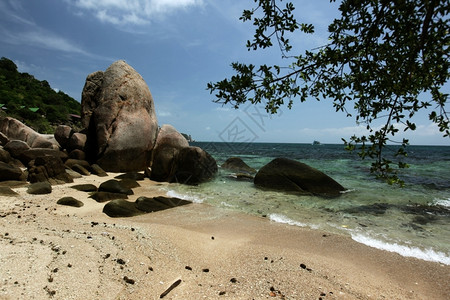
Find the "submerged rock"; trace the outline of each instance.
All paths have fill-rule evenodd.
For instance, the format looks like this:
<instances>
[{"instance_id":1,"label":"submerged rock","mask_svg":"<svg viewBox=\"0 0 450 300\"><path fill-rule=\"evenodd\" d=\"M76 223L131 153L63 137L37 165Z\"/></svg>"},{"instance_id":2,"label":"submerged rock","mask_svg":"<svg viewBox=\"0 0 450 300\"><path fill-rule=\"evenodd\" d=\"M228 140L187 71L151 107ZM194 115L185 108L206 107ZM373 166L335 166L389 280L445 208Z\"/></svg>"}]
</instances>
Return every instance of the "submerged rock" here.
<instances>
[{"instance_id":1,"label":"submerged rock","mask_svg":"<svg viewBox=\"0 0 450 300\"><path fill-rule=\"evenodd\" d=\"M259 170L254 179L254 184L259 187L264 188L289 192L293 192L308 195L306 194L328 197L333 197L340 196L342 191L345 191L345 188L330 177L322 172L303 163L294 160L283 158L276 158Z\"/></svg>"},{"instance_id":2,"label":"submerged rock","mask_svg":"<svg viewBox=\"0 0 450 300\"><path fill-rule=\"evenodd\" d=\"M241 158L235 157L231 157L226 160L221 166L222 169L225 169L230 170L237 173L246 173L253 174L257 172L254 168L252 168L245 163Z\"/></svg>"}]
</instances>

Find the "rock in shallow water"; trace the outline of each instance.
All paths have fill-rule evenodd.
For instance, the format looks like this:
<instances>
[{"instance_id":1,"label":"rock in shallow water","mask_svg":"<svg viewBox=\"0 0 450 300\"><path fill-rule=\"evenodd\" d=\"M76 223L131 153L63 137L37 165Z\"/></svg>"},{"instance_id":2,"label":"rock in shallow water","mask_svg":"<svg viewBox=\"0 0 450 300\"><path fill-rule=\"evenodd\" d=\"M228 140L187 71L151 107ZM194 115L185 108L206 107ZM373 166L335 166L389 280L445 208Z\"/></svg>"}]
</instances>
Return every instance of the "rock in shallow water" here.
<instances>
[{"instance_id":1,"label":"rock in shallow water","mask_svg":"<svg viewBox=\"0 0 450 300\"><path fill-rule=\"evenodd\" d=\"M335 197L340 196L342 191L345 191L345 188L330 177L322 172L303 163L294 160L283 158L276 158L259 170L254 179L254 184L260 187L270 189L309 195L314 195L328 197Z\"/></svg>"}]
</instances>

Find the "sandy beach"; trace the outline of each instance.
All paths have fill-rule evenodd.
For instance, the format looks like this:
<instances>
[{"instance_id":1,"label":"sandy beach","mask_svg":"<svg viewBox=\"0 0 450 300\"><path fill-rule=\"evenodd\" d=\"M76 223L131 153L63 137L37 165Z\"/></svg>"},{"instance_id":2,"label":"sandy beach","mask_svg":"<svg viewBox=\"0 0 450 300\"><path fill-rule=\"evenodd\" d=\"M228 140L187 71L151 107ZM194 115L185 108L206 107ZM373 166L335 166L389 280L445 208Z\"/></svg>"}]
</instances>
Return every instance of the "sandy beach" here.
<instances>
[{"instance_id":1,"label":"sandy beach","mask_svg":"<svg viewBox=\"0 0 450 300\"><path fill-rule=\"evenodd\" d=\"M220 299L450 299L450 266L401 256L397 254L375 249L353 241L350 237L330 234L321 231L274 223L269 220L203 204L193 204L172 209L130 218L111 218L101 212L104 204L88 198L89 194L70 188L74 184L91 183L97 186L118 174L109 174L109 177L86 176L76 179L74 183L54 186L51 195L28 195L25 187L12 188L20 195L13 197L0 196L0 299L161 299ZM142 195L151 196L162 195L158 184L147 179L140 182L141 187L135 188L131 201ZM71 196L83 202L84 206L80 208L57 205L57 200L65 196ZM164 295L173 283L178 285Z\"/></svg>"}]
</instances>

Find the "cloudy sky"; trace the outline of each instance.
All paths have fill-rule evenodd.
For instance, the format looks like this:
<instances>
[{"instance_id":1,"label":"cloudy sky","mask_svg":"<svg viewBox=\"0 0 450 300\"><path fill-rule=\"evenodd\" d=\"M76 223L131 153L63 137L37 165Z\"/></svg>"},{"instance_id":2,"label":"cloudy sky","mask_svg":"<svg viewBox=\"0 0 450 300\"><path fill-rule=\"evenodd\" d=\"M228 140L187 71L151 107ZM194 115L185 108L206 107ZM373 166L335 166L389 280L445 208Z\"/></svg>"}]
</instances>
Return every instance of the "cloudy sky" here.
<instances>
[{"instance_id":1,"label":"cloudy sky","mask_svg":"<svg viewBox=\"0 0 450 300\"><path fill-rule=\"evenodd\" d=\"M149 87L154 99L159 124L172 124L181 132L189 133L198 141L236 141L310 143L315 139L325 143L341 143L341 138L364 133L364 129L356 125L354 119L335 112L329 100L318 102L314 100L296 104L292 110L283 107L278 115L268 116L261 107L244 105L239 110L213 103L213 97L206 89L206 83L217 81L231 75L230 63L236 61L258 63L280 62L278 51L248 52L244 43L253 36L252 25L239 21L242 10L252 8L254 0L60 0L0 0L0 56L14 60L21 72L27 72L42 80L47 80L54 89L61 90L80 101L86 75L98 70L104 70L114 61L123 59L141 74ZM297 20L315 24L316 32L313 36L297 36L294 40L295 50L310 49L324 44L327 39L326 27L337 14L337 5L324 1L295 0ZM418 128L413 134L404 135L412 144L449 145L449 138L443 138L427 118L427 113L421 113L415 120Z\"/></svg>"}]
</instances>

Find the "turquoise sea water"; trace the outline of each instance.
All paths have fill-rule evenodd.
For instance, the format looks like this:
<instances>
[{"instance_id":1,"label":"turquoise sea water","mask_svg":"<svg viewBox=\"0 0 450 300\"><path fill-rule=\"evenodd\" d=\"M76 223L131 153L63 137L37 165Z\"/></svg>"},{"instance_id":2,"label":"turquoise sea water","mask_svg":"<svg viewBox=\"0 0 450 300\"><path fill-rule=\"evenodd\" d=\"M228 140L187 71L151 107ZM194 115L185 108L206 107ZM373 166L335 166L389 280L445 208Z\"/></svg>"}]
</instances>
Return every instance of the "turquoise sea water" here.
<instances>
[{"instance_id":1,"label":"turquoise sea water","mask_svg":"<svg viewBox=\"0 0 450 300\"><path fill-rule=\"evenodd\" d=\"M249 166L258 169L277 157L285 157L300 161L320 170L333 178L348 190L339 197L331 199L309 196L301 196L258 189L249 181L238 181L231 176L231 172L220 168L217 176L213 181L196 186L172 184L165 187L169 195L183 198L245 213L264 216L275 222L287 223L296 226L304 226L341 234L349 235L356 241L385 250L393 251L405 256L411 256L450 265L450 147L442 146L410 146L407 150L409 155L405 161L410 164L410 168L402 171L399 176L407 183L404 188L389 185L374 178L369 172L370 161L361 161L356 154L345 151L343 145L283 144L262 143L240 144L224 143L192 143L208 151L217 161L219 167L227 158L235 156L242 158Z\"/></svg>"}]
</instances>

